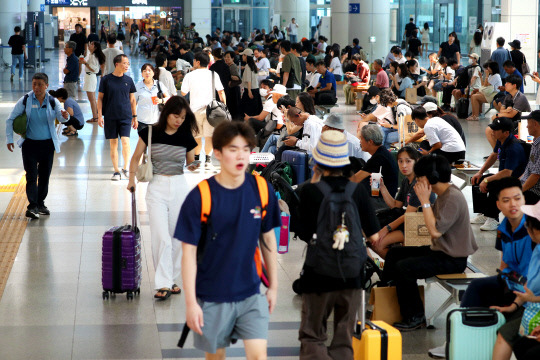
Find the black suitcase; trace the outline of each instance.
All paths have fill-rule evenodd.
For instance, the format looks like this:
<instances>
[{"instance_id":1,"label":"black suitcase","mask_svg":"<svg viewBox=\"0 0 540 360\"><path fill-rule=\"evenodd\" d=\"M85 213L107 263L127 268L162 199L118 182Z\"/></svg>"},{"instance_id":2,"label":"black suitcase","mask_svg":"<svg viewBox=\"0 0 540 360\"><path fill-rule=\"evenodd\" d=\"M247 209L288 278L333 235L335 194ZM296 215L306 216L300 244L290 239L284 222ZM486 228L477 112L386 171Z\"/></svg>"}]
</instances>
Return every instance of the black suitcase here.
<instances>
[{"instance_id":1,"label":"black suitcase","mask_svg":"<svg viewBox=\"0 0 540 360\"><path fill-rule=\"evenodd\" d=\"M464 98L460 98L456 103L456 116L461 119L466 119L469 115L468 108L469 110L469 93L466 94L468 95Z\"/></svg>"}]
</instances>

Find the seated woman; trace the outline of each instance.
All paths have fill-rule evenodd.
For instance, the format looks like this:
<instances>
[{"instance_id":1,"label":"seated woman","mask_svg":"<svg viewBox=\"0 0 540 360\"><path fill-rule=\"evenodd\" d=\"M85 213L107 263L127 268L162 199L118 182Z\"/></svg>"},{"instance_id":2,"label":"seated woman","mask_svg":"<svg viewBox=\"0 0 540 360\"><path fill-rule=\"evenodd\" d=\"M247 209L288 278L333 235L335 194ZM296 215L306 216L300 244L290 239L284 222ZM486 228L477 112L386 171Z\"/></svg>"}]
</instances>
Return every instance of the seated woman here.
<instances>
[{"instance_id":1,"label":"seated woman","mask_svg":"<svg viewBox=\"0 0 540 360\"><path fill-rule=\"evenodd\" d=\"M419 159L413 168L418 180L414 190L422 206L425 223L433 242L430 246L412 247L394 247L388 251L382 277L383 283L393 283L396 287L398 300L403 321L392 325L400 330L407 331L418 329L426 325L424 308L417 285L417 279L423 279L440 274L460 273L464 271L467 265L467 257L478 249L470 223L468 205L463 193L454 185L450 183L451 175L451 169L448 161L442 156L430 155ZM432 206L430 202L431 191L435 193L438 197Z\"/></svg>"},{"instance_id":2,"label":"seated woman","mask_svg":"<svg viewBox=\"0 0 540 360\"><path fill-rule=\"evenodd\" d=\"M381 179L380 189L384 200L390 209L383 212L385 214L384 218L378 215L379 221L382 228L379 232L379 240L371 243L371 248L380 256L384 259L389 249L389 246L396 243L402 243L404 240L404 230L405 212L416 212L421 205L419 200L414 190L417 180L414 171L414 166L421 156L416 149L406 146L399 150L397 156L399 170L404 177L398 192L395 198L388 190L384 184L384 179ZM430 197L430 203L435 202L435 195L432 193Z\"/></svg>"},{"instance_id":3,"label":"seated woman","mask_svg":"<svg viewBox=\"0 0 540 360\"><path fill-rule=\"evenodd\" d=\"M402 81L398 81L395 75L391 78L392 82L391 87L395 94L404 99L406 93L406 89L413 88L414 82L410 75L407 64L403 63L404 64L399 64L397 70L397 74Z\"/></svg>"},{"instance_id":4,"label":"seated woman","mask_svg":"<svg viewBox=\"0 0 540 360\"><path fill-rule=\"evenodd\" d=\"M540 246L536 246L533 251L529 265L527 277L527 282L522 292L514 291L516 298L514 302L508 306L502 307L491 307L505 314L507 321L498 331L498 335L493 354L493 360L508 360L512 357L512 352L515 351L518 360L525 359L538 359L540 356L540 348L537 340L540 330L538 318L540 315ZM525 223L528 233L535 244L540 244L540 202L535 205L522 205L521 209L527 216ZM527 339L530 335L534 339Z\"/></svg>"},{"instance_id":5,"label":"seated woman","mask_svg":"<svg viewBox=\"0 0 540 360\"><path fill-rule=\"evenodd\" d=\"M65 122L66 127L63 132L63 135L69 136L73 136L78 135L77 131L83 128L84 124L84 117L80 107L78 103L74 99L70 98L66 89L64 88L60 88L56 91L52 90L48 91L50 95L58 99L60 103L63 103L65 109L70 115L69 121Z\"/></svg>"},{"instance_id":6,"label":"seated woman","mask_svg":"<svg viewBox=\"0 0 540 360\"><path fill-rule=\"evenodd\" d=\"M442 84L446 82L447 83L453 80L455 74L452 69L448 65L448 60L443 56L441 56L438 61L438 74L437 78L430 81L428 85L428 89L432 90L432 96L437 98L437 92L442 91L443 87Z\"/></svg>"},{"instance_id":7,"label":"seated woman","mask_svg":"<svg viewBox=\"0 0 540 360\"><path fill-rule=\"evenodd\" d=\"M502 86L502 84L498 63L494 61L489 61L484 64L485 76L482 82L482 85L478 91L474 91L471 97L472 115L466 120L473 121L477 121L482 110L482 104L487 103L491 103L495 97L499 92L498 88Z\"/></svg>"}]
</instances>

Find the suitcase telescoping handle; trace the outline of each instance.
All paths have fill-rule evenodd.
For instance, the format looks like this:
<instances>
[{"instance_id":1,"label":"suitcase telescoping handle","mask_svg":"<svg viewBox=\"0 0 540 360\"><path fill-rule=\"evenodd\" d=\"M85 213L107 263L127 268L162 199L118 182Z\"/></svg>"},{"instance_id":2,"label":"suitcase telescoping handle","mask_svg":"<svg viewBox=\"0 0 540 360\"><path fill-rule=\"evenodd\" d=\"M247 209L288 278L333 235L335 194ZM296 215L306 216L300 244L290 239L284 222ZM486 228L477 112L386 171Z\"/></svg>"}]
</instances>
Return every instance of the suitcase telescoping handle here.
<instances>
[{"instance_id":1,"label":"suitcase telescoping handle","mask_svg":"<svg viewBox=\"0 0 540 360\"><path fill-rule=\"evenodd\" d=\"M366 292L364 288L361 289L360 309L360 313L359 315L361 324L360 333L359 331L360 334L365 330L366 326L366 319L365 315L366 311Z\"/></svg>"},{"instance_id":2,"label":"suitcase telescoping handle","mask_svg":"<svg viewBox=\"0 0 540 360\"><path fill-rule=\"evenodd\" d=\"M136 199L135 188L131 186L130 190L132 197L132 229L135 229L137 224L137 216Z\"/></svg>"}]
</instances>

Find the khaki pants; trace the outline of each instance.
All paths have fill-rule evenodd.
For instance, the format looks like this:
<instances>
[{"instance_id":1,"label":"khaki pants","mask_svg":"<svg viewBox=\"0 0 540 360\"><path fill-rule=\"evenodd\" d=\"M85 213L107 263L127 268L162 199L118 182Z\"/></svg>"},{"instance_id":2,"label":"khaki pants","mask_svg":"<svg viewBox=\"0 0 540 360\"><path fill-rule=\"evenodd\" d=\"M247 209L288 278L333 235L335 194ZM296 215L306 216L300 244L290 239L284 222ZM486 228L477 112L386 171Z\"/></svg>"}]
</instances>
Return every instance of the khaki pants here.
<instances>
[{"instance_id":1,"label":"khaki pants","mask_svg":"<svg viewBox=\"0 0 540 360\"><path fill-rule=\"evenodd\" d=\"M343 85L343 89L345 97L345 104L348 105L354 105L355 103L356 97L356 93L352 91L352 85L348 84Z\"/></svg>"},{"instance_id":2,"label":"khaki pants","mask_svg":"<svg viewBox=\"0 0 540 360\"><path fill-rule=\"evenodd\" d=\"M334 360L353 359L352 338L357 313L360 303L361 289L347 289L338 291L319 293L315 293L303 294L302 317L299 332L299 339L301 343L300 355L300 359ZM325 343L327 339L327 320L333 310L334 316L334 335L329 347L326 347Z\"/></svg>"}]
</instances>

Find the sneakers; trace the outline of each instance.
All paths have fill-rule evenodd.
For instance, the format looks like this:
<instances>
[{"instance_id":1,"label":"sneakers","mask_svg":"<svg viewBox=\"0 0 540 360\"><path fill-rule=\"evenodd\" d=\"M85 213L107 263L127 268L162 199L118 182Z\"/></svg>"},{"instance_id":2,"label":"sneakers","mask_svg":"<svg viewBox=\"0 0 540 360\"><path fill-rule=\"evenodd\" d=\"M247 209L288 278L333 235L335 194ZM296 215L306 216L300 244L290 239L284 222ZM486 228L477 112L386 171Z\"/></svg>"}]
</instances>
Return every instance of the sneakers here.
<instances>
[{"instance_id":1,"label":"sneakers","mask_svg":"<svg viewBox=\"0 0 540 360\"><path fill-rule=\"evenodd\" d=\"M112 181L120 181L121 179L121 174L119 172L115 172L111 178Z\"/></svg>"},{"instance_id":2,"label":"sneakers","mask_svg":"<svg viewBox=\"0 0 540 360\"><path fill-rule=\"evenodd\" d=\"M40 205L42 206L38 206L37 210L40 215L50 215L50 211L49 210L45 205Z\"/></svg>"},{"instance_id":3,"label":"sneakers","mask_svg":"<svg viewBox=\"0 0 540 360\"><path fill-rule=\"evenodd\" d=\"M39 213L37 208L33 208L31 209L27 209L25 216L28 218L33 219L39 219Z\"/></svg>"},{"instance_id":4,"label":"sneakers","mask_svg":"<svg viewBox=\"0 0 540 360\"><path fill-rule=\"evenodd\" d=\"M478 214L475 218L471 219L470 223L473 224L484 224L488 219L487 217L482 214Z\"/></svg>"},{"instance_id":5,"label":"sneakers","mask_svg":"<svg viewBox=\"0 0 540 360\"><path fill-rule=\"evenodd\" d=\"M13 82L14 76L16 75L12 74L11 73L10 81Z\"/></svg>"},{"instance_id":6,"label":"sneakers","mask_svg":"<svg viewBox=\"0 0 540 360\"><path fill-rule=\"evenodd\" d=\"M485 231L492 231L497 230L499 224L498 221L492 218L487 218L486 222L480 228L480 230Z\"/></svg>"},{"instance_id":7,"label":"sneakers","mask_svg":"<svg viewBox=\"0 0 540 360\"><path fill-rule=\"evenodd\" d=\"M212 165L212 163L211 156L206 155L205 160L205 167L208 168Z\"/></svg>"},{"instance_id":8,"label":"sneakers","mask_svg":"<svg viewBox=\"0 0 540 360\"><path fill-rule=\"evenodd\" d=\"M431 358L440 359L445 359L446 357L446 343L442 344L444 345L428 350L428 354Z\"/></svg>"},{"instance_id":9,"label":"sneakers","mask_svg":"<svg viewBox=\"0 0 540 360\"><path fill-rule=\"evenodd\" d=\"M129 173L127 169L122 169L121 172L122 170L122 175L127 179L129 179Z\"/></svg>"},{"instance_id":10,"label":"sneakers","mask_svg":"<svg viewBox=\"0 0 540 360\"><path fill-rule=\"evenodd\" d=\"M405 332L412 331L426 327L426 319L424 315L420 316L416 316L406 321L398 322L394 323L393 326L401 332Z\"/></svg>"}]
</instances>

